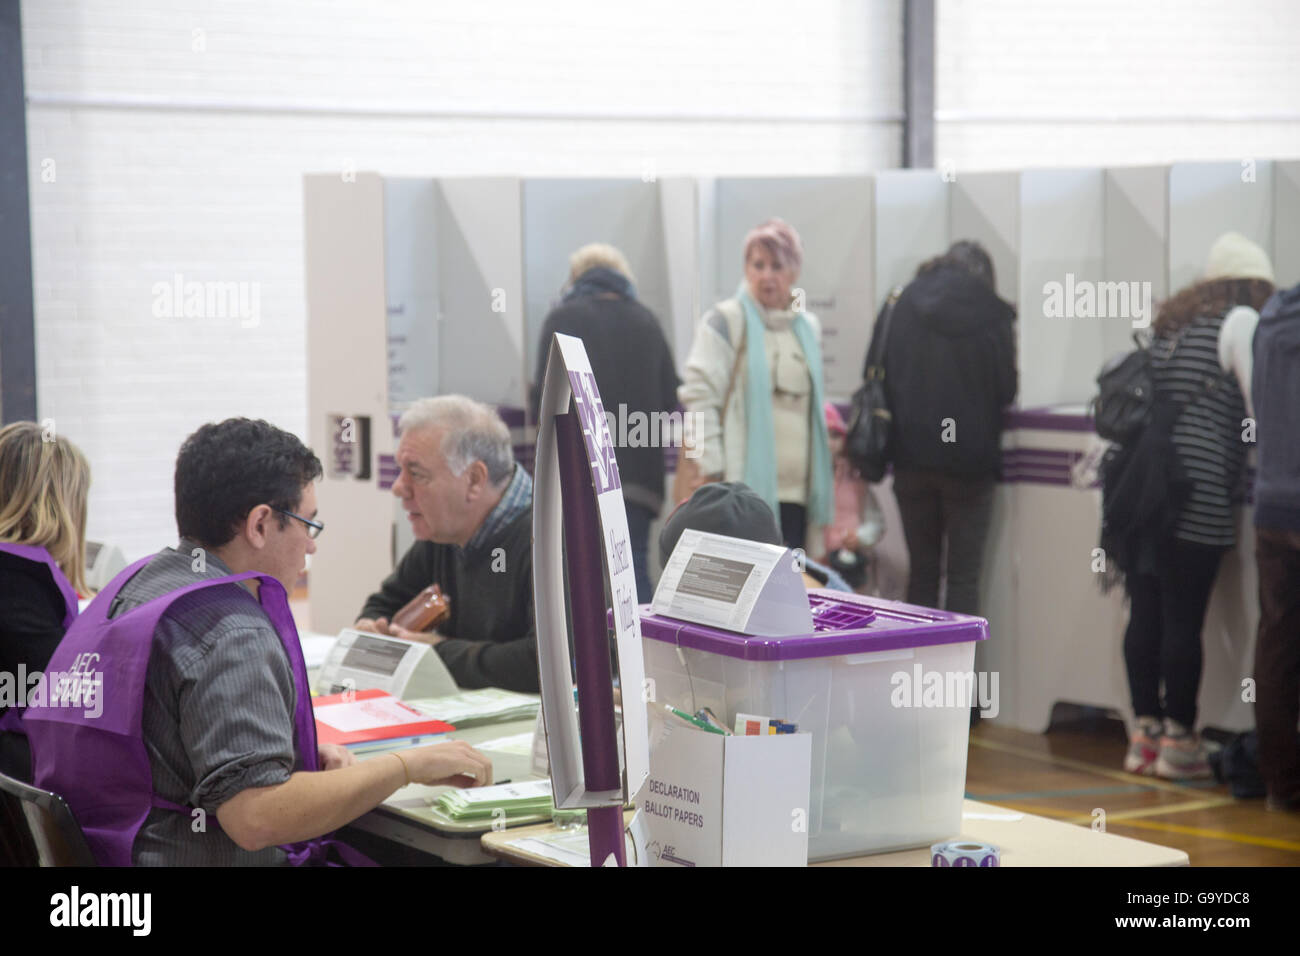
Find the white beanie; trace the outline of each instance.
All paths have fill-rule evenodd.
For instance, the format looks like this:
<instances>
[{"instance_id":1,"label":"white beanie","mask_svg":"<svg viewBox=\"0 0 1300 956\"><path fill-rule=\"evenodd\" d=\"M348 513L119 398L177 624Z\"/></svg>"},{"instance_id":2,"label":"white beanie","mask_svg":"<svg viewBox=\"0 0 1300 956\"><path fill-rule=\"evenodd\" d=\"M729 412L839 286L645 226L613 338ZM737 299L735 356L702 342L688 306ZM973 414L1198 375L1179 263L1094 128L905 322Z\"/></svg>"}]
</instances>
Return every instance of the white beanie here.
<instances>
[{"instance_id":1,"label":"white beanie","mask_svg":"<svg viewBox=\"0 0 1300 956\"><path fill-rule=\"evenodd\" d=\"M1271 263L1267 254L1261 247L1238 232L1230 231L1223 234L1212 244L1207 261L1204 280L1227 279L1260 279L1274 284L1275 278Z\"/></svg>"}]
</instances>

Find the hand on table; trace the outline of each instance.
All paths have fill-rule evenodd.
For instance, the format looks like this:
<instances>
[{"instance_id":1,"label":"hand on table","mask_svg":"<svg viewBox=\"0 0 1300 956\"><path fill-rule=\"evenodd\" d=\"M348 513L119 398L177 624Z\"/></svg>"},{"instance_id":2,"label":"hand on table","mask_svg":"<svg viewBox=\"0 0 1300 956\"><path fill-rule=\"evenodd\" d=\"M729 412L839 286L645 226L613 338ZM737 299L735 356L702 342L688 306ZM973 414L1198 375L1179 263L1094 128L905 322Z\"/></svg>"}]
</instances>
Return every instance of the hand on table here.
<instances>
[{"instance_id":1,"label":"hand on table","mask_svg":"<svg viewBox=\"0 0 1300 956\"><path fill-rule=\"evenodd\" d=\"M327 743L322 743L317 746L320 770L332 770L349 766L357 762L352 752L342 745Z\"/></svg>"},{"instance_id":2,"label":"hand on table","mask_svg":"<svg viewBox=\"0 0 1300 956\"><path fill-rule=\"evenodd\" d=\"M494 779L491 759L462 740L399 751L413 782L431 786L447 785L459 787L477 787L490 785Z\"/></svg>"}]
</instances>

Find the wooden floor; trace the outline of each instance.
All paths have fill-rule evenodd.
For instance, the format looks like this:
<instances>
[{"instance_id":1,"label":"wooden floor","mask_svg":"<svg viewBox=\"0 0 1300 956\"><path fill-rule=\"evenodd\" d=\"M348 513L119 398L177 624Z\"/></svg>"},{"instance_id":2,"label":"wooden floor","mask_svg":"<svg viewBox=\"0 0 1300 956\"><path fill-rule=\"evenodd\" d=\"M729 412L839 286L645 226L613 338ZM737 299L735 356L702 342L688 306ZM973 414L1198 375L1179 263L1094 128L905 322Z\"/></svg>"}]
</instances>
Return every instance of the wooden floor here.
<instances>
[{"instance_id":1,"label":"wooden floor","mask_svg":"<svg viewBox=\"0 0 1300 956\"><path fill-rule=\"evenodd\" d=\"M1094 717L1054 723L1047 734L1033 734L984 724L971 731L967 776L967 797L1085 826L1103 818L1106 831L1186 851L1192 866L1300 866L1300 814L1266 811L1263 800L1234 800L1226 787L1210 781L1180 784L1126 773L1121 769L1127 745L1123 724L1117 720Z\"/></svg>"}]
</instances>

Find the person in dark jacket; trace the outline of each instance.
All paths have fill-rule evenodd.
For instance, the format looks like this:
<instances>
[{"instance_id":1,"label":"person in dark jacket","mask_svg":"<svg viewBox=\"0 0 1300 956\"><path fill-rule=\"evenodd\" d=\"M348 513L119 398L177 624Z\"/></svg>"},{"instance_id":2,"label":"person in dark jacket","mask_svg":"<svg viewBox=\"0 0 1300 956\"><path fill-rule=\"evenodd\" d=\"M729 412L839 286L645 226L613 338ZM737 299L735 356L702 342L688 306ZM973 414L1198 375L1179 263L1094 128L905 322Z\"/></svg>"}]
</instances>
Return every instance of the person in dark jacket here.
<instances>
[{"instance_id":1,"label":"person in dark jacket","mask_svg":"<svg viewBox=\"0 0 1300 956\"><path fill-rule=\"evenodd\" d=\"M884 351L885 384L893 420L893 484L910 558L907 602L938 608L941 576L946 580L945 610L978 614L981 563L991 514L995 483L1000 472L1003 411L1015 398L1018 383L1013 332L1015 309L996 295L993 265L987 253L976 242L958 241L945 254L921 264L913 281L896 297ZM940 568L946 540L946 563Z\"/></svg>"},{"instance_id":2,"label":"person in dark jacket","mask_svg":"<svg viewBox=\"0 0 1300 956\"><path fill-rule=\"evenodd\" d=\"M554 332L582 339L611 425L627 515L639 601L648 602L652 595L648 566L649 527L662 509L665 483L664 447L676 439L664 424L676 416L678 379L671 350L656 316L636 299L633 275L624 255L612 246L596 243L579 248L570 258L570 286L560 305L547 316L541 333L537 369L531 394L531 409L534 420L538 420L542 386Z\"/></svg>"},{"instance_id":3,"label":"person in dark jacket","mask_svg":"<svg viewBox=\"0 0 1300 956\"><path fill-rule=\"evenodd\" d=\"M1257 562L1259 582L1260 618L1255 656L1256 712L1261 769L1270 809L1300 810L1300 734L1296 733L1300 712L1300 442L1296 441L1297 417L1300 413L1300 288L1299 284L1272 297L1262 311L1255 334L1252 394L1255 412L1258 469L1254 488Z\"/></svg>"}]
</instances>

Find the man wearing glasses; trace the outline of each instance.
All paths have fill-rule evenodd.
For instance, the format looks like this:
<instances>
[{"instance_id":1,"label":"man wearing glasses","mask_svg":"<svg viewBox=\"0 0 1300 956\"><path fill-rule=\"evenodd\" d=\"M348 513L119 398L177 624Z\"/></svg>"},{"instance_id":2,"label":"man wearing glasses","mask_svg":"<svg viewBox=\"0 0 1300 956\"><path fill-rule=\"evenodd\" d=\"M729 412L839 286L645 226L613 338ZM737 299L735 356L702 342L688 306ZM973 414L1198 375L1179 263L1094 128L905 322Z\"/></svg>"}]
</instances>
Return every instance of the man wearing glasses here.
<instances>
[{"instance_id":1,"label":"man wearing glasses","mask_svg":"<svg viewBox=\"0 0 1300 956\"><path fill-rule=\"evenodd\" d=\"M232 419L200 427L180 449L175 472L175 504L180 543L124 570L86 610L56 651L51 670L101 671L103 713L95 719L51 707L37 709L28 723L38 783L68 800L100 864L187 865L254 865L323 862L335 855L356 863L355 855L321 839L412 782L469 786L491 783L491 761L462 742L414 748L357 763L345 748L317 744L301 649L286 602L324 525L317 519L315 481L323 472L318 458L294 436L262 421ZM248 572L245 580L218 582Z\"/></svg>"}]
</instances>

